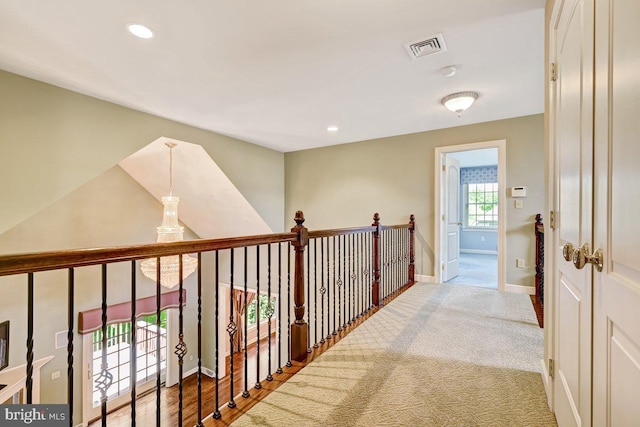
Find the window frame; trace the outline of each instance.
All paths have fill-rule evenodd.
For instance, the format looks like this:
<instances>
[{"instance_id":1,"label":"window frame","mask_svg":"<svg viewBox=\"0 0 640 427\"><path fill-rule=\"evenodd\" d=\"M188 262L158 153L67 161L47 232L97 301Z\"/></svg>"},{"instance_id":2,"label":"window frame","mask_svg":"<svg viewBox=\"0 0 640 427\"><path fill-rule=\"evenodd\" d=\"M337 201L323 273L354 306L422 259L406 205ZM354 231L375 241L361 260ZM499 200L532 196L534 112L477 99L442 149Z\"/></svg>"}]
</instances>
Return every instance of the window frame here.
<instances>
[{"instance_id":1,"label":"window frame","mask_svg":"<svg viewBox=\"0 0 640 427\"><path fill-rule=\"evenodd\" d=\"M498 230L499 220L500 222L499 213L499 206L500 196L498 182L476 182L472 183L462 184L463 210L463 219L462 217L463 230L475 231L492 230ZM470 225L470 205L479 205L482 204L489 204L494 206L491 210L496 213L488 216L495 218L495 225ZM494 186L495 190L488 191L484 190L484 194L491 193L495 193L495 203L476 203L478 202L471 203L469 199L470 195L470 186L486 185L489 184ZM486 214L482 216L486 218Z\"/></svg>"}]
</instances>

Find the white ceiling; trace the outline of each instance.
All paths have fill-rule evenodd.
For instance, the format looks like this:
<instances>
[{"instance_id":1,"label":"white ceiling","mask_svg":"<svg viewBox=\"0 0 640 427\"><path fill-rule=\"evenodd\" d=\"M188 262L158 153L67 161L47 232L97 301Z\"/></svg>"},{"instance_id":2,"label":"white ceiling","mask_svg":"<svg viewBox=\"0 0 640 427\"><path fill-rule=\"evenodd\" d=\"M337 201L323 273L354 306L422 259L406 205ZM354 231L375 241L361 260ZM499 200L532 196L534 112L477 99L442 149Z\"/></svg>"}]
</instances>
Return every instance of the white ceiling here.
<instances>
[{"instance_id":1,"label":"white ceiling","mask_svg":"<svg viewBox=\"0 0 640 427\"><path fill-rule=\"evenodd\" d=\"M130 107L283 151L289 151L534 114L543 112L544 0L269 0L192 0L187 2L111 0L107 1L65 0L0 0L0 68ZM411 61L402 44L442 32L449 50ZM479 92L480 98L460 119L440 105L440 99L449 93L470 90ZM141 22L154 30L157 37L147 40L137 39L126 31L126 23ZM439 74L442 66L458 65L457 75L447 78ZM328 124L340 126L338 133L327 133Z\"/></svg>"},{"instance_id":2,"label":"white ceiling","mask_svg":"<svg viewBox=\"0 0 640 427\"><path fill-rule=\"evenodd\" d=\"M270 228L203 148L199 145L162 137L118 163L126 172L159 201L168 194L169 182L169 150L164 143L171 142L177 144L173 151L173 195L180 197L179 214L180 220L201 238L220 238L273 233Z\"/></svg>"}]
</instances>

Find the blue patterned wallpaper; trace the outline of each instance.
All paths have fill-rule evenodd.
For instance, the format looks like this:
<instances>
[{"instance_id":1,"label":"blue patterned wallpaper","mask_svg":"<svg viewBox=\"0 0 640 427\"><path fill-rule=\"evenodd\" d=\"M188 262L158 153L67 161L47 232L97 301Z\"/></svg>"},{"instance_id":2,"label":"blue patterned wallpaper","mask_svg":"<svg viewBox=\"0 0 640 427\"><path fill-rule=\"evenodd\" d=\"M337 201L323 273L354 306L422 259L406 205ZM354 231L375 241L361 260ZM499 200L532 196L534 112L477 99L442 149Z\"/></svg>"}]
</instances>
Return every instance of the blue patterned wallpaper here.
<instances>
[{"instance_id":1,"label":"blue patterned wallpaper","mask_svg":"<svg viewBox=\"0 0 640 427\"><path fill-rule=\"evenodd\" d=\"M462 185L466 184L487 183L498 182L497 166L484 166L482 167L469 167L460 169L460 181Z\"/></svg>"}]
</instances>

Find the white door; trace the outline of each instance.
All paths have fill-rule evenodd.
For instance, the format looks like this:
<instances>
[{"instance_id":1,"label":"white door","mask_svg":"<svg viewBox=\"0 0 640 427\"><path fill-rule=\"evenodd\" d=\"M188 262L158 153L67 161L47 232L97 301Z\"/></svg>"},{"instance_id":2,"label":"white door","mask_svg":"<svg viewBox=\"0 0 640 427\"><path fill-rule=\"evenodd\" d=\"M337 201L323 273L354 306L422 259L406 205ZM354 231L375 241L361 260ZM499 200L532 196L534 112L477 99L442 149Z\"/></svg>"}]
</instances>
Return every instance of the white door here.
<instances>
[{"instance_id":1,"label":"white door","mask_svg":"<svg viewBox=\"0 0 640 427\"><path fill-rule=\"evenodd\" d=\"M556 260L554 295L555 306L554 343L555 377L554 383L554 408L559 426L589 426L591 422L591 369L592 273L591 268L576 269L571 259L574 250L567 251L568 261L563 258L563 247L579 247L592 242L592 161L593 137L592 133L593 113L592 105L593 57L593 0L572 0L556 3L551 23L553 30L557 71L557 80L555 84L555 104L556 208L558 215L555 252Z\"/></svg>"},{"instance_id":2,"label":"white door","mask_svg":"<svg viewBox=\"0 0 640 427\"><path fill-rule=\"evenodd\" d=\"M595 155L594 246L603 250L605 264L602 272L594 271L594 329L593 426L640 426L640 222L637 217L640 210L640 192L638 188L640 171L640 144L638 140L639 129L637 112L640 105L640 78L638 64L640 53L640 2L625 0L596 0L596 36Z\"/></svg>"},{"instance_id":3,"label":"white door","mask_svg":"<svg viewBox=\"0 0 640 427\"><path fill-rule=\"evenodd\" d=\"M445 237L443 242L444 268L442 281L445 282L459 275L460 240L460 162L456 159L448 155L445 155L444 187L443 192L445 200L443 204L444 208Z\"/></svg>"}]
</instances>

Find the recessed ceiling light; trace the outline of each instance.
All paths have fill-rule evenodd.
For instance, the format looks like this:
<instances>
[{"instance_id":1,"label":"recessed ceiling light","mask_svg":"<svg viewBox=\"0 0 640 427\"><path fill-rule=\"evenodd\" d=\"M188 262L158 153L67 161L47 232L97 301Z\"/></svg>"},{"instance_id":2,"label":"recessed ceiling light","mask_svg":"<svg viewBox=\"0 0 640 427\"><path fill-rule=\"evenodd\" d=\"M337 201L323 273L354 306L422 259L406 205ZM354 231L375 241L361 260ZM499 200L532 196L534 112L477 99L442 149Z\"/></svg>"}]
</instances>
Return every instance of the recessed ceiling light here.
<instances>
[{"instance_id":1,"label":"recessed ceiling light","mask_svg":"<svg viewBox=\"0 0 640 427\"><path fill-rule=\"evenodd\" d=\"M127 29L134 35L139 38L148 39L154 37L153 31L147 27L141 24L135 23L131 23L127 25Z\"/></svg>"},{"instance_id":2,"label":"recessed ceiling light","mask_svg":"<svg viewBox=\"0 0 640 427\"><path fill-rule=\"evenodd\" d=\"M336 126L335 126L331 125L333 126L328 126L327 129L328 132L336 132L340 129Z\"/></svg>"}]
</instances>

